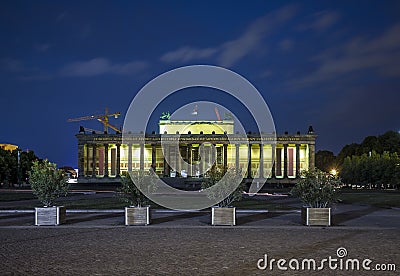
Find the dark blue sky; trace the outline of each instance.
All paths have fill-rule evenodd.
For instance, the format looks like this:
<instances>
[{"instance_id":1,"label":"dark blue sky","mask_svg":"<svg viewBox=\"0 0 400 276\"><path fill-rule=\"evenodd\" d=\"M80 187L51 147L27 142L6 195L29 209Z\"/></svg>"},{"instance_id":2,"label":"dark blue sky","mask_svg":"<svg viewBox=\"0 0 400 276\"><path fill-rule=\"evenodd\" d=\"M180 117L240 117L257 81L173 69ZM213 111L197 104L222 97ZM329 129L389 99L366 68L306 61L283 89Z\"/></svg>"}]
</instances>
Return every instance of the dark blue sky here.
<instances>
[{"instance_id":1,"label":"dark blue sky","mask_svg":"<svg viewBox=\"0 0 400 276\"><path fill-rule=\"evenodd\" d=\"M261 93L271 110L278 133L299 131L305 132L311 123L318 135L317 148L331 150L336 153L346 144L361 141L364 136L381 134L388 130L399 130L400 78L400 1L199 1L189 4L185 1L6 1L0 1L0 79L2 128L0 134L0 143L18 144L22 149L32 149L39 156L61 165L77 166L77 141L75 137L80 125L101 130L102 126L96 122L67 123L68 118L99 114L108 106L111 112L119 111L124 114L136 93L151 79L169 70L186 65L207 64L226 67L246 77ZM207 93L200 93L204 98L198 97L198 89L189 90L175 101L165 100L163 109L172 111L193 100L203 100ZM123 125L123 116L113 124Z\"/></svg>"}]
</instances>

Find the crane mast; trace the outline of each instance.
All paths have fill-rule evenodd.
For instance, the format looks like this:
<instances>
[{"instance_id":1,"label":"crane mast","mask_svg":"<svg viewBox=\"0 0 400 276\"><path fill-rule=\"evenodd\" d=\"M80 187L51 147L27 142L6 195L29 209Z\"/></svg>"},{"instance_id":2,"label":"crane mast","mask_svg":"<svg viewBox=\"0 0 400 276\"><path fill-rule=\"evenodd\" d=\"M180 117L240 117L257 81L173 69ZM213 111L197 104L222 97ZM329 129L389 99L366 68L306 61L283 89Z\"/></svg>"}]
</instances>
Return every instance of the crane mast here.
<instances>
[{"instance_id":1,"label":"crane mast","mask_svg":"<svg viewBox=\"0 0 400 276\"><path fill-rule=\"evenodd\" d=\"M108 108L105 109L105 114L95 115L85 116L76 118L72 118L67 120L69 122L75 122L87 120L96 120L102 123L104 127L104 133L108 133L108 128L110 128L119 133L121 132L121 129L118 128L109 123L109 117L112 117L117 118L120 116L120 112L110 113L108 113Z\"/></svg>"}]
</instances>

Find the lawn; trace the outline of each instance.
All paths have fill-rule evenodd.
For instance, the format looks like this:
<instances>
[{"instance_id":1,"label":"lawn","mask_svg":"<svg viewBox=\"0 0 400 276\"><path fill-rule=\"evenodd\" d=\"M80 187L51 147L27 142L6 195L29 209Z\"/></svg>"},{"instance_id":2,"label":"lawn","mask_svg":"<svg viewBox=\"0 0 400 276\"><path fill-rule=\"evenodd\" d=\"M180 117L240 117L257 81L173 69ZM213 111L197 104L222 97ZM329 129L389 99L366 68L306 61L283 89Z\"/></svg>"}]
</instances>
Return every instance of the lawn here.
<instances>
[{"instance_id":1,"label":"lawn","mask_svg":"<svg viewBox=\"0 0 400 276\"><path fill-rule=\"evenodd\" d=\"M386 190L343 190L339 192L338 199L340 203L351 204L361 204L370 205L383 208L388 208L395 207L400 208L400 191ZM69 209L123 209L126 205L117 199L114 193L95 193L91 194L70 194L57 200L56 204L65 206ZM0 209L31 209L42 205L31 191L19 191L15 192L0 190ZM245 196L241 201L232 204L239 209L266 209L271 211L276 210L289 210L296 209L288 201L280 200L280 197L259 196L255 197L249 197ZM164 208L154 203L150 205L154 208Z\"/></svg>"},{"instance_id":2,"label":"lawn","mask_svg":"<svg viewBox=\"0 0 400 276\"><path fill-rule=\"evenodd\" d=\"M62 205L69 209L122 209L127 205L116 198L115 193L109 192L111 193L91 193L87 194L75 193L74 194L70 193L67 197L61 197L56 201L56 205ZM41 206L41 203L38 201L33 193L28 191L21 191L11 192L2 190L0 193L0 209L32 209ZM268 197L250 197L246 196L240 201L234 203L234 206L240 209L257 209L280 210L289 210L294 208L278 201L276 197L272 198ZM152 208L164 209L164 207L158 205L154 203L151 203Z\"/></svg>"},{"instance_id":3,"label":"lawn","mask_svg":"<svg viewBox=\"0 0 400 276\"><path fill-rule=\"evenodd\" d=\"M36 197L32 192L28 191L24 192L26 191L11 192L6 190L0 190L0 204L1 206L1 202L10 201L15 201L28 200L35 199Z\"/></svg>"},{"instance_id":4,"label":"lawn","mask_svg":"<svg viewBox=\"0 0 400 276\"><path fill-rule=\"evenodd\" d=\"M339 193L339 202L349 204L361 204L370 205L383 208L400 207L400 191L396 190L344 190Z\"/></svg>"}]
</instances>

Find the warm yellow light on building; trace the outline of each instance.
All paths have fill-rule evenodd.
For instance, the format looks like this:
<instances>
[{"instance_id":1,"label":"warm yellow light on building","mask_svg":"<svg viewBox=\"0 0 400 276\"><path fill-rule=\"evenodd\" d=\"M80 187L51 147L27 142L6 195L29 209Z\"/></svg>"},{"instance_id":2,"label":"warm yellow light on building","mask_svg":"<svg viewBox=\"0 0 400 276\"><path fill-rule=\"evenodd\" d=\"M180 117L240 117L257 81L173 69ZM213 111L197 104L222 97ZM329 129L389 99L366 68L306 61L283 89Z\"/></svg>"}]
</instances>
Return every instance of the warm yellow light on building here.
<instances>
[{"instance_id":1,"label":"warm yellow light on building","mask_svg":"<svg viewBox=\"0 0 400 276\"><path fill-rule=\"evenodd\" d=\"M18 146L10 144L0 144L0 148L4 149L5 150L12 151L17 149L18 147Z\"/></svg>"},{"instance_id":2,"label":"warm yellow light on building","mask_svg":"<svg viewBox=\"0 0 400 276\"><path fill-rule=\"evenodd\" d=\"M159 134L177 134L175 133L183 134L188 134L189 132L192 134L224 134L225 132L228 134L234 134L234 122L230 120L206 122L207 121L181 121L159 120Z\"/></svg>"}]
</instances>

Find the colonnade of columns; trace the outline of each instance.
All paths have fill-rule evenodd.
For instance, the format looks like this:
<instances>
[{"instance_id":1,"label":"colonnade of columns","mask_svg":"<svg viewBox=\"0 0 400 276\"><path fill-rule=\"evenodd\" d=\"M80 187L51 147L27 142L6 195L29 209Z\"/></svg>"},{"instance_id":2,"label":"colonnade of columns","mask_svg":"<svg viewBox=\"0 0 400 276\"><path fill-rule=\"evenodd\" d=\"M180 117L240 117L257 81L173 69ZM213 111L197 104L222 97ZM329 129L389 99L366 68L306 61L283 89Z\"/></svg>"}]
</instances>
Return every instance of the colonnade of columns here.
<instances>
[{"instance_id":1,"label":"colonnade of columns","mask_svg":"<svg viewBox=\"0 0 400 276\"><path fill-rule=\"evenodd\" d=\"M100 167L102 167L102 171L104 171L103 176L108 178L109 174L109 144L86 144L86 151L85 156L86 158L86 162L79 161L79 162L83 168L83 162L86 165L84 169L85 173L84 176L89 176L90 171L92 177L97 177L97 167L99 167L99 174L100 172ZM121 172L121 153L120 149L121 145L116 143L116 156L111 155L111 174L116 176L120 176ZM102 165L97 166L97 160L98 158L97 153L97 149L104 147L104 162L101 161ZM132 159L128 163L132 167ZM90 149L92 154L90 159ZM130 158L133 158L131 153ZM99 162L100 164L100 159Z\"/></svg>"},{"instance_id":2,"label":"colonnade of columns","mask_svg":"<svg viewBox=\"0 0 400 276\"><path fill-rule=\"evenodd\" d=\"M292 151L290 153L290 158L288 156L288 144L284 144L278 148L272 143L271 150L272 160L276 160L272 165L272 174L268 177L275 178L300 177L300 144L295 144L295 159ZM79 160L79 167L85 171L84 175L89 176L96 177L97 167L96 163L98 158L97 155L97 147L104 147L104 172L103 177L109 176L109 144L86 144L86 163L83 158ZM264 177L264 148L262 144L249 144L247 155L248 160L247 177L252 179L252 145L258 145L259 151L259 175ZM111 176L119 176L121 173L121 144L116 144L116 153L111 155ZM225 167L227 167L228 161L228 144L223 144L220 148L216 155L220 154L221 156L218 162ZM187 168L181 168L178 157L181 155L174 152L168 147L164 150L166 154L172 154L176 156L175 167L177 170L186 169L188 175L193 175L195 172L190 171L191 168L190 163ZM308 144L308 162L309 168L313 168L315 164L315 148L314 144ZM139 169L144 171L145 165L144 155L145 149L145 145L140 143L139 164ZM127 170L132 172L133 168L132 144L128 144ZM157 154L156 146L160 144L151 144L151 166L155 171ZM184 158L189 164L193 159L192 144L187 144ZM235 166L238 171L240 165L239 152L240 148L240 144L235 144ZM171 168L164 156L162 172L165 176L169 176ZM84 146L79 144L79 152L83 155ZM296 159L295 164L289 164L288 159L292 160ZM283 148L283 176L282 173L282 151ZM92 148L92 155L88 154ZM86 167L84 167L85 162Z\"/></svg>"}]
</instances>

